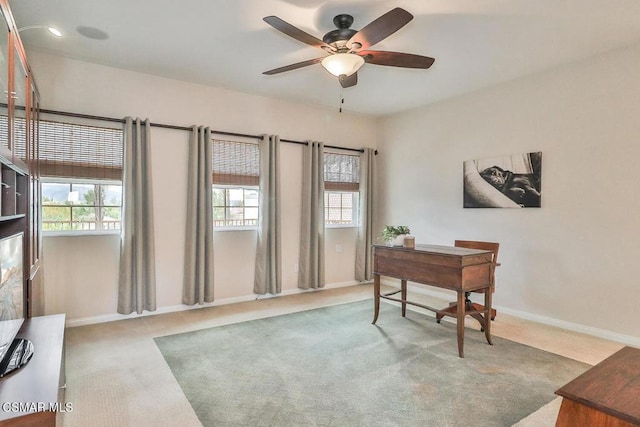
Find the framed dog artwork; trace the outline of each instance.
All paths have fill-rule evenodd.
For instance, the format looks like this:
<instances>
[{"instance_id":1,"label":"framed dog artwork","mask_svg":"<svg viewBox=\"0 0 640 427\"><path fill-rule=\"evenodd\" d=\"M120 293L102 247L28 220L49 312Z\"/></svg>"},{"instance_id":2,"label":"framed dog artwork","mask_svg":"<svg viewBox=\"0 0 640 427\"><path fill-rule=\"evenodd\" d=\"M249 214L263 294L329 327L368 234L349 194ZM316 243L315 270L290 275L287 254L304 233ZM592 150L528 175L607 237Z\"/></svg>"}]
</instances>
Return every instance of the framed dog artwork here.
<instances>
[{"instance_id":1,"label":"framed dog artwork","mask_svg":"<svg viewBox=\"0 0 640 427\"><path fill-rule=\"evenodd\" d=\"M541 207L541 184L542 152L531 152L527 153L465 161L463 165L463 198L464 208L518 208Z\"/></svg>"}]
</instances>

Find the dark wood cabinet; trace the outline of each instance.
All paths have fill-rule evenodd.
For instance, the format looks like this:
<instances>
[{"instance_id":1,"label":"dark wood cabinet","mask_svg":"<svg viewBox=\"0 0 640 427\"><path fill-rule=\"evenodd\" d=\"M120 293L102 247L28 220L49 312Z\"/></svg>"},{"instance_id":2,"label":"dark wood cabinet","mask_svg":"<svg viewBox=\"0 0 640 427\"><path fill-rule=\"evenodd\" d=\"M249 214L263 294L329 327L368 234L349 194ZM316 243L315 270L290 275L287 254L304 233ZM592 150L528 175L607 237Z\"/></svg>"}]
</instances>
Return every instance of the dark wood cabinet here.
<instances>
[{"instance_id":1,"label":"dark wood cabinet","mask_svg":"<svg viewBox=\"0 0 640 427\"><path fill-rule=\"evenodd\" d=\"M20 232L24 232L24 275L26 316L44 315L43 284L41 266L41 223L38 126L39 120L39 94L26 58L25 52L7 0L0 0L0 188L0 238Z\"/></svg>"},{"instance_id":2,"label":"dark wood cabinet","mask_svg":"<svg viewBox=\"0 0 640 427\"><path fill-rule=\"evenodd\" d=\"M41 263L41 218L39 156L39 94L25 55L16 24L11 14L8 0L0 0L0 220L0 238L23 232L23 268L24 322L17 337L29 339L34 345L34 353L28 364L0 379L0 401L4 405L21 403L25 406L0 408L0 426L54 426L67 408L64 398L64 337L65 315L44 316L44 287ZM37 405L50 405L43 409Z\"/></svg>"}]
</instances>

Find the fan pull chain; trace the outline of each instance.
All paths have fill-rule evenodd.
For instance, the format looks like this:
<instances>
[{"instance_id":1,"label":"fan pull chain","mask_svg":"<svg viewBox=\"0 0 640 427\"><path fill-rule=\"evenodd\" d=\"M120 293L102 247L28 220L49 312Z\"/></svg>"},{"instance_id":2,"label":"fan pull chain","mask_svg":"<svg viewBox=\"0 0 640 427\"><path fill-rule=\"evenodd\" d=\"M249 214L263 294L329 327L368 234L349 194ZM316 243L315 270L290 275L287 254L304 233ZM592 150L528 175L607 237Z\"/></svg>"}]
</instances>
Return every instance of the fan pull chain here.
<instances>
[{"instance_id":1,"label":"fan pull chain","mask_svg":"<svg viewBox=\"0 0 640 427\"><path fill-rule=\"evenodd\" d=\"M342 107L344 103L344 98L343 93L344 89L341 85L340 94L340 98L339 113L342 113Z\"/></svg>"}]
</instances>

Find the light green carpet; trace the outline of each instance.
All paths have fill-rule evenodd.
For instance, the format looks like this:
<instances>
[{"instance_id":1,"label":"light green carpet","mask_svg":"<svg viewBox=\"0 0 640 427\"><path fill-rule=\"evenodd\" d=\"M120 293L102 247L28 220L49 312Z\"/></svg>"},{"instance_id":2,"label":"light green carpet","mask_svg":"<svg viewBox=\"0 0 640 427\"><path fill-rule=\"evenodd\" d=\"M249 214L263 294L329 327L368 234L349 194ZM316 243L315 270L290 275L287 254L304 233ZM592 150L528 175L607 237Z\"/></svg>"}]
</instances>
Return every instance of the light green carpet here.
<instances>
[{"instance_id":1,"label":"light green carpet","mask_svg":"<svg viewBox=\"0 0 640 427\"><path fill-rule=\"evenodd\" d=\"M553 399L555 390L588 369L589 365L496 337L493 346L487 345L483 333L467 328L465 340L465 359L458 358L455 325L447 322L437 325L434 319L411 311L402 319L399 307L383 303L377 325L371 325L374 304L369 300L157 338L156 343L203 425L212 426L510 426Z\"/></svg>"}]
</instances>

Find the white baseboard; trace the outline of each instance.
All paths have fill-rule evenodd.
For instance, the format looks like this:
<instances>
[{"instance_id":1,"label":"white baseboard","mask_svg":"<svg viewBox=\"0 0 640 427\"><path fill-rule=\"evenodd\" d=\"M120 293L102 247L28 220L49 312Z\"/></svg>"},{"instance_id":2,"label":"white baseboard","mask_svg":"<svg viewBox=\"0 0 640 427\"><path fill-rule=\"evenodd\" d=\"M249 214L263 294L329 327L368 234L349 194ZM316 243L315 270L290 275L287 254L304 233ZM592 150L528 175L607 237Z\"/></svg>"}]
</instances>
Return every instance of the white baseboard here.
<instances>
[{"instance_id":1,"label":"white baseboard","mask_svg":"<svg viewBox=\"0 0 640 427\"><path fill-rule=\"evenodd\" d=\"M155 311L151 312L146 311L140 314L136 313L132 313L128 315L124 315L116 313L94 316L66 320L66 327L74 327L122 320L156 315L161 314L212 307L264 299L274 298L282 296L321 291L327 289L333 289L356 285L360 283L356 281L344 282L329 284L323 288L317 289L290 289L276 295L269 294L261 295L253 294L244 296L222 299L200 305L177 305L161 307Z\"/></svg>"},{"instance_id":2,"label":"white baseboard","mask_svg":"<svg viewBox=\"0 0 640 427\"><path fill-rule=\"evenodd\" d=\"M616 342L635 347L640 347L640 338L622 334L598 328L588 326L540 315L507 308L496 305L496 310L512 316L539 323L559 328Z\"/></svg>"},{"instance_id":3,"label":"white baseboard","mask_svg":"<svg viewBox=\"0 0 640 427\"><path fill-rule=\"evenodd\" d=\"M327 284L324 288L307 290L301 289L290 289L276 295L258 295L254 294L243 296L223 299L212 302L194 306L180 305L161 307L153 312L134 313L125 315L115 313L67 320L66 327L74 327L121 320L196 309L226 305L262 299L272 298L309 292L313 292L356 285L361 283L356 281ZM562 320L509 308L498 305L494 307L498 311L515 317L588 335L640 348L640 338ZM409 291L440 299L444 302L450 302L454 293L408 284ZM397 287L399 282L383 279L381 283Z\"/></svg>"},{"instance_id":4,"label":"white baseboard","mask_svg":"<svg viewBox=\"0 0 640 427\"><path fill-rule=\"evenodd\" d=\"M592 327L545 316L513 309L499 305L493 307L498 311L511 316L542 324L556 327L570 331L592 336L636 347L640 347L640 338L632 336L621 334L607 330ZM425 287L408 284L408 290L417 293L440 299L447 302L453 301L452 296L456 295L451 292L448 293ZM383 279L381 283L397 287L400 283Z\"/></svg>"}]
</instances>

